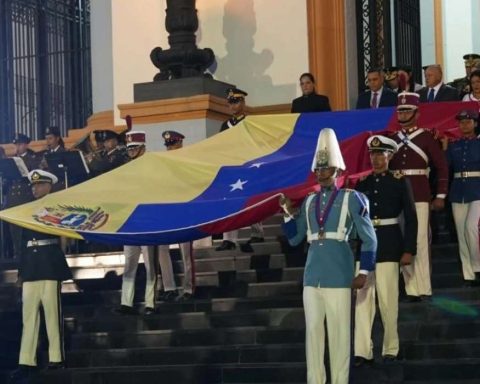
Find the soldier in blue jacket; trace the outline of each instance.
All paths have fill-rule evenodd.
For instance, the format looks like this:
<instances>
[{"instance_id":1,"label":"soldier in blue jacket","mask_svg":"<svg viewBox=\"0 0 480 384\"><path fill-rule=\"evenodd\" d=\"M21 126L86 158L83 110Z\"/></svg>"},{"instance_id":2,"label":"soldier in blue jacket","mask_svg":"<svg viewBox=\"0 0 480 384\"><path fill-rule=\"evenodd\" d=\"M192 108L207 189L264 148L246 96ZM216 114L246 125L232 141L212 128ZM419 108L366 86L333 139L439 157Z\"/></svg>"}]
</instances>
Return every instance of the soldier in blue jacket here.
<instances>
[{"instance_id":1,"label":"soldier in blue jacket","mask_svg":"<svg viewBox=\"0 0 480 384\"><path fill-rule=\"evenodd\" d=\"M303 299L306 323L307 384L324 384L326 380L324 362L325 336L324 320L326 319L329 344L331 384L347 384L349 379L350 357L351 288L358 289L364 287L368 273L374 270L377 244L375 233L368 211L368 201L362 193L347 189L338 189L335 185L336 178L345 166L335 134L332 129L325 128L320 133L312 169L316 174L321 188L319 192L308 195L297 212L287 197L280 198L280 203L287 215L285 219L284 229L290 245L298 245L306 236L310 245L304 275L304 284ZM347 241L354 228L362 242L359 274L355 277L354 257Z\"/></svg>"},{"instance_id":2,"label":"soldier in blue jacket","mask_svg":"<svg viewBox=\"0 0 480 384\"><path fill-rule=\"evenodd\" d=\"M453 177L449 197L452 204L452 209L458 237L459 249L465 285L470 286L478 286L480 282L476 276L480 271L479 231L478 226L480 218L480 138L475 131L478 121L478 112L471 110L463 110L455 117L458 121L462 137L448 144L447 153L447 158Z\"/></svg>"}]
</instances>

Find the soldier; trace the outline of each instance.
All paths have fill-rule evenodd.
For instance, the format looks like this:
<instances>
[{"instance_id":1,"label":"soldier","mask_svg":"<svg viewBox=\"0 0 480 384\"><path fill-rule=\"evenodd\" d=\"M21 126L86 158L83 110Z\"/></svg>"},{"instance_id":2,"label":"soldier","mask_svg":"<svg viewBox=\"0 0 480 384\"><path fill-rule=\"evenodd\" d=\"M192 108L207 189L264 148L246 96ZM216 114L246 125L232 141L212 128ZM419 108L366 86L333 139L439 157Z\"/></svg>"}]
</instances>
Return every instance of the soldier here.
<instances>
[{"instance_id":1,"label":"soldier","mask_svg":"<svg viewBox=\"0 0 480 384\"><path fill-rule=\"evenodd\" d=\"M367 275L375 269L376 238L374 229L368 213L368 201L363 194L350 189L338 189L335 185L336 179L345 166L334 131L326 127L320 133L312 168L321 187L320 192L310 194L303 202L299 211L294 211L290 200L286 197L280 199L280 204L286 213L284 229L290 245L298 245L307 235L307 240L310 244L304 274L303 304L305 313L306 331L307 380L309 384L323 384L326 380L324 364L325 334L324 324L326 319L329 344L331 384L347 384L349 380L351 324L351 288L358 289L363 287L367 279ZM355 228L362 242L360 268L355 278L354 258L347 239Z\"/></svg>"},{"instance_id":2,"label":"soldier","mask_svg":"<svg viewBox=\"0 0 480 384\"><path fill-rule=\"evenodd\" d=\"M20 205L33 200L32 192L26 177L21 179L10 182L7 188L6 204L5 208L9 208ZM16 157L20 157L24 162L29 171L38 167L41 159L34 151L28 148L31 139L26 135L19 133L12 142L16 147ZM10 230L12 241L14 258L15 257L19 256L21 248L22 248L21 239L23 229L10 223Z\"/></svg>"},{"instance_id":3,"label":"soldier","mask_svg":"<svg viewBox=\"0 0 480 384\"><path fill-rule=\"evenodd\" d=\"M46 128L45 133L45 137L47 145L47 149L43 152L43 158L40 164L40 168L49 171L53 171L48 165L47 157L46 155L54 153L64 152L66 151L63 140L61 136L60 130L57 126L54 126ZM58 181L53 187L51 192L56 192L65 189L65 176L60 176Z\"/></svg>"},{"instance_id":4,"label":"soldier","mask_svg":"<svg viewBox=\"0 0 480 384\"><path fill-rule=\"evenodd\" d=\"M231 88L227 90L227 102L229 105L232 117L223 123L220 132L226 130L236 125L245 118L245 98L248 94L246 92L236 88ZM250 244L264 242L264 233L262 223L256 223L251 226L251 238L246 243L242 245L242 250L249 252L254 251ZM238 229L223 233L223 240L220 246L216 247L216 251L223 251L235 249L238 241Z\"/></svg>"},{"instance_id":5,"label":"soldier","mask_svg":"<svg viewBox=\"0 0 480 384\"><path fill-rule=\"evenodd\" d=\"M23 327L19 359L19 368L11 374L12 380L23 380L35 373L37 364L36 357L39 330L40 314L40 307L43 308L48 339L49 349L49 362L48 369L64 368L63 320L60 296L62 281L73 278L57 237L29 230L25 230L22 237L23 245L19 267L19 278L22 282L22 305ZM48 194L53 184L57 182L57 176L43 170L37 169L30 172L28 177L31 184L34 198L39 199Z\"/></svg>"},{"instance_id":6,"label":"soldier","mask_svg":"<svg viewBox=\"0 0 480 384\"><path fill-rule=\"evenodd\" d=\"M220 132L224 131L236 125L245 118L245 97L249 94L237 88L231 88L227 90L227 101L232 116L222 124Z\"/></svg>"},{"instance_id":7,"label":"soldier","mask_svg":"<svg viewBox=\"0 0 480 384\"><path fill-rule=\"evenodd\" d=\"M470 83L470 76L473 67L480 64L480 55L474 53L470 54L466 54L463 56L465 67L465 73L466 73L465 77L459 78L454 80L448 84L456 89L462 98L471 92Z\"/></svg>"},{"instance_id":8,"label":"soldier","mask_svg":"<svg viewBox=\"0 0 480 384\"><path fill-rule=\"evenodd\" d=\"M146 282L144 299L145 303L144 315L151 315L155 313L155 305L156 277L155 261L154 246L146 246L124 245L125 266L122 281L121 304L117 311L119 314L137 314L137 312L133 307L133 302L135 290L135 283L138 264L140 254L143 255L144 264L146 272ZM141 131L130 131L126 133L127 151L131 161L143 155L145 151L145 132Z\"/></svg>"},{"instance_id":9,"label":"soldier","mask_svg":"<svg viewBox=\"0 0 480 384\"><path fill-rule=\"evenodd\" d=\"M390 89L396 93L398 93L399 88L398 73L398 67L394 66L391 66L384 69L385 75L385 80L386 84Z\"/></svg>"},{"instance_id":10,"label":"soldier","mask_svg":"<svg viewBox=\"0 0 480 384\"><path fill-rule=\"evenodd\" d=\"M116 132L109 130L105 130L100 134L100 138L103 142L104 150L96 156L89 158L89 165L92 172L96 175L108 172L124 164L129 161L129 158L125 147L120 145L119 144L119 136Z\"/></svg>"},{"instance_id":11,"label":"soldier","mask_svg":"<svg viewBox=\"0 0 480 384\"><path fill-rule=\"evenodd\" d=\"M65 151L65 148L63 140L61 136L60 129L56 126L51 126L53 127L48 127L45 131L45 137L47 145L47 153L50 153L61 152Z\"/></svg>"},{"instance_id":12,"label":"soldier","mask_svg":"<svg viewBox=\"0 0 480 384\"><path fill-rule=\"evenodd\" d=\"M184 270L183 291L182 295L178 296L177 288L175 282L173 268L169 250L169 245L159 245L158 248L161 273L161 280L160 284L164 291L161 298L166 301L186 301L193 297L195 286L195 277L193 251L192 242L179 243L179 247L182 258ZM184 136L178 132L172 131L166 131L162 133L167 151L178 149L182 148Z\"/></svg>"},{"instance_id":13,"label":"soldier","mask_svg":"<svg viewBox=\"0 0 480 384\"><path fill-rule=\"evenodd\" d=\"M390 137L397 142L399 149L390 162L390 170L400 170L410 181L413 191L418 222L417 245L417 252L413 265L404 267L403 272L406 291L410 301L429 300L432 294L430 275L429 252L429 215L431 194L428 176L430 167L434 168L437 176L436 183L436 196L431 203L434 210L440 210L444 208L448 182L448 168L445 156L438 142L431 132L417 126L419 98L419 94L403 92L398 95L397 115L401 129Z\"/></svg>"},{"instance_id":14,"label":"soldier","mask_svg":"<svg viewBox=\"0 0 480 384\"><path fill-rule=\"evenodd\" d=\"M447 150L447 159L453 175L453 181L450 188L449 198L452 203L453 214L457 232L460 256L465 286L478 286L480 282L477 275L480 271L479 231L478 226L480 218L480 135L476 134L475 130L478 123L478 112L471 110L463 110L457 116L462 137L449 143Z\"/></svg>"},{"instance_id":15,"label":"soldier","mask_svg":"<svg viewBox=\"0 0 480 384\"><path fill-rule=\"evenodd\" d=\"M366 285L357 292L355 315L355 366L360 366L368 362L373 362L373 344L371 339L373 322L376 308L375 299L377 295L384 332L382 355L385 362L390 362L396 360L399 349L399 342L397 322L398 316L399 282L399 266L410 265L416 252L417 220L412 190L409 180L398 171L392 173L388 169L389 162L398 147L395 141L386 137L377 135L370 137L367 141L373 172L361 180L357 185L356 189L366 195L370 203L370 217L374 225L378 243L376 265L375 272L369 275ZM404 232L403 236L399 223L399 217L402 213L404 220Z\"/></svg>"},{"instance_id":16,"label":"soldier","mask_svg":"<svg viewBox=\"0 0 480 384\"><path fill-rule=\"evenodd\" d=\"M146 272L145 305L145 314L150 315L154 313L155 290L156 278L154 251L153 246L124 246L125 262L125 268L122 283L122 292L121 305L117 312L124 314L134 314L138 313L133 308L133 301L134 295L136 274L140 253L142 253ZM130 131L126 133L127 151L130 161L140 157L145 153L145 132L141 131Z\"/></svg>"}]
</instances>

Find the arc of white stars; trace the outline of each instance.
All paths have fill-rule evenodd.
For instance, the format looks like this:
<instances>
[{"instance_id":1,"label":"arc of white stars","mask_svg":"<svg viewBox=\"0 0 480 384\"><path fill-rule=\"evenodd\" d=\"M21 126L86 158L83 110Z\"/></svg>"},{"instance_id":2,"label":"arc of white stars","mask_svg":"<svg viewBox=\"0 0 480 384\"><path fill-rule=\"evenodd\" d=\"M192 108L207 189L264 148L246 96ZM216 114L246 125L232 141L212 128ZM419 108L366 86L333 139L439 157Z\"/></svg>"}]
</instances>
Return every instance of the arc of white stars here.
<instances>
[{"instance_id":1,"label":"arc of white stars","mask_svg":"<svg viewBox=\"0 0 480 384\"><path fill-rule=\"evenodd\" d=\"M243 190L243 185L247 183L249 181L247 180L243 181L240 179L238 179L234 184L230 184L231 189L230 192L232 192L236 190Z\"/></svg>"}]
</instances>

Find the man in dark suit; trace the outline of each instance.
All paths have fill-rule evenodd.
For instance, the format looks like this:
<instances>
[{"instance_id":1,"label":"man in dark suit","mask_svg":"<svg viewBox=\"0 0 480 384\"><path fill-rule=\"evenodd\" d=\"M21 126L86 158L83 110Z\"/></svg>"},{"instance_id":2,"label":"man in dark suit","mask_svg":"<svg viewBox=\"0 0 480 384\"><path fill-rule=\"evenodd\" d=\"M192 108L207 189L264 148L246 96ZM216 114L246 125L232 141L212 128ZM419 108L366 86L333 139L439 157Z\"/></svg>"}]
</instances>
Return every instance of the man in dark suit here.
<instances>
[{"instance_id":1,"label":"man in dark suit","mask_svg":"<svg viewBox=\"0 0 480 384\"><path fill-rule=\"evenodd\" d=\"M360 94L357 101L356 109L376 108L390 106L396 106L397 102L397 94L384 86L384 74L382 69L376 68L368 70L367 78L368 90Z\"/></svg>"},{"instance_id":2,"label":"man in dark suit","mask_svg":"<svg viewBox=\"0 0 480 384\"><path fill-rule=\"evenodd\" d=\"M431 65L426 68L424 73L425 79L426 87L422 89L418 92L420 96L420 102L433 102L452 101L456 101L460 100L460 96L458 90L450 86L443 83L443 73L442 69L440 65Z\"/></svg>"},{"instance_id":3,"label":"man in dark suit","mask_svg":"<svg viewBox=\"0 0 480 384\"><path fill-rule=\"evenodd\" d=\"M328 97L324 95L317 94L315 87L315 80L314 76L310 73L303 73L300 77L300 86L302 91L302 95L292 101L291 113L320 112L327 111L331 111Z\"/></svg>"}]
</instances>

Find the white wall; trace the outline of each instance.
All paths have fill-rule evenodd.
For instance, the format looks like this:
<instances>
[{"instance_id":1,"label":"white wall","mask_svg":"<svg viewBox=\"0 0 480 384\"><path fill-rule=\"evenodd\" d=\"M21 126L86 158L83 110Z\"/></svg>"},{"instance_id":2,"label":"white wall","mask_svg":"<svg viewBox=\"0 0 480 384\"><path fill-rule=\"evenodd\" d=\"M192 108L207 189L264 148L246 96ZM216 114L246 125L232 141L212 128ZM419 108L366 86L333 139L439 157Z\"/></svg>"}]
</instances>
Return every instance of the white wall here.
<instances>
[{"instance_id":1,"label":"white wall","mask_svg":"<svg viewBox=\"0 0 480 384\"><path fill-rule=\"evenodd\" d=\"M444 41L444 79L448 81L465 76L464 62L462 56L467 53L471 53L474 49L473 44L473 33L478 34L479 30L478 22L479 18L478 14L473 22L472 12L474 8L478 10L478 4L474 7L472 6L479 0L443 0L443 19Z\"/></svg>"},{"instance_id":2,"label":"white wall","mask_svg":"<svg viewBox=\"0 0 480 384\"><path fill-rule=\"evenodd\" d=\"M214 50L217 61L217 68L213 72L216 79L235 84L249 93L248 104L253 106L284 103L288 103L301 92L298 87L298 78L301 73L308 71L308 42L306 2L301 0L197 0L200 27L197 36L197 44L201 47L209 47Z\"/></svg>"},{"instance_id":3,"label":"white wall","mask_svg":"<svg viewBox=\"0 0 480 384\"><path fill-rule=\"evenodd\" d=\"M94 113L112 109L114 101L113 90L113 65L112 38L111 15L111 5L110 1L98 0L91 1L91 44L92 66L92 100Z\"/></svg>"},{"instance_id":4,"label":"white wall","mask_svg":"<svg viewBox=\"0 0 480 384\"><path fill-rule=\"evenodd\" d=\"M420 3L420 11L421 33L421 45L422 65L436 64L435 41L434 6L434 0L421 0ZM420 83L424 82L423 76L416 76L416 81Z\"/></svg>"},{"instance_id":5,"label":"white wall","mask_svg":"<svg viewBox=\"0 0 480 384\"><path fill-rule=\"evenodd\" d=\"M308 47L306 2L301 0L197 0L199 27L197 34L197 44L199 48L213 48L218 63L211 70L216 79L235 84L249 93L247 104L251 106L288 103L299 94L298 77L302 72L308 71ZM167 33L164 28L166 0L92 0L92 44L94 92L94 111L114 109L116 124L122 123L115 105L133 102L133 84L152 81L153 77L158 71L151 62L149 56L152 49L158 46L168 50Z\"/></svg>"}]
</instances>

